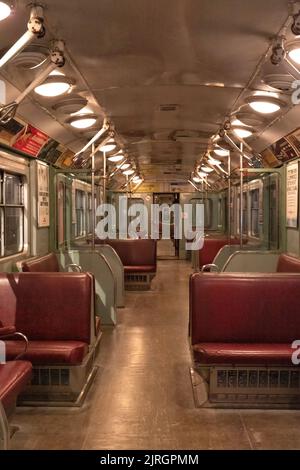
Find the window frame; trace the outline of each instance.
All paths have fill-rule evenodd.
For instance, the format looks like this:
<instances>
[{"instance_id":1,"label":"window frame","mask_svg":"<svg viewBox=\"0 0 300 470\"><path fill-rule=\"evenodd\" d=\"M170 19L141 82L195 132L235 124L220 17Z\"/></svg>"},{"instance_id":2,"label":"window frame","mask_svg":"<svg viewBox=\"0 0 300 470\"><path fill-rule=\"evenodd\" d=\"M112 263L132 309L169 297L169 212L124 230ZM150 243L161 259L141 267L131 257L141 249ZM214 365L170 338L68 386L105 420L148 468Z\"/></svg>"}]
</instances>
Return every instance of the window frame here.
<instances>
[{"instance_id":1,"label":"window frame","mask_svg":"<svg viewBox=\"0 0 300 470\"><path fill-rule=\"evenodd\" d=\"M26 191L25 187L26 183L26 179L24 174L19 173L12 171L8 171L2 168L0 171L0 235L1 233L0 242L0 260L23 254L26 248L26 239L25 235L26 225ZM7 248L5 232L6 228L6 210L10 208L21 209L21 216L19 219L19 236L20 240L19 244L19 248L11 253L6 253ZM19 203L6 203L6 182L8 176L14 177L19 179Z\"/></svg>"}]
</instances>

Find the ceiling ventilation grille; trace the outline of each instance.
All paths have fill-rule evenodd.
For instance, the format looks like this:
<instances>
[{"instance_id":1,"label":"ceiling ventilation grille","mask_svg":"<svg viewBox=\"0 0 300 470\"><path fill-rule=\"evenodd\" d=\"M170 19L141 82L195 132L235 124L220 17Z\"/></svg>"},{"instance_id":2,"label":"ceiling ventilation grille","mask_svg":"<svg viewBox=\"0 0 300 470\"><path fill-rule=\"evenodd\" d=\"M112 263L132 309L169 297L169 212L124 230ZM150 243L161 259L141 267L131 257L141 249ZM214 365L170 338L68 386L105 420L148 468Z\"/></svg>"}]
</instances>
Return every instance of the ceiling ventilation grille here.
<instances>
[{"instance_id":1,"label":"ceiling ventilation grille","mask_svg":"<svg viewBox=\"0 0 300 470\"><path fill-rule=\"evenodd\" d=\"M179 106L175 104L161 104L159 107L160 112L174 112L178 110Z\"/></svg>"}]
</instances>

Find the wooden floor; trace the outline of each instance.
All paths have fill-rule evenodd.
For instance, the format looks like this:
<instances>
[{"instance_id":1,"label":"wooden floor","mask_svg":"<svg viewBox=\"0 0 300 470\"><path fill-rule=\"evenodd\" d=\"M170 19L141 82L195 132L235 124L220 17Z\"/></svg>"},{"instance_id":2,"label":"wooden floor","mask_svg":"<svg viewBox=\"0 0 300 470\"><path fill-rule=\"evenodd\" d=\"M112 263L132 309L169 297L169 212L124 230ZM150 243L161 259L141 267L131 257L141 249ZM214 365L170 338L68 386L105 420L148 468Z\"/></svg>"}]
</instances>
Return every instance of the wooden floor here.
<instances>
[{"instance_id":1,"label":"wooden floor","mask_svg":"<svg viewBox=\"0 0 300 470\"><path fill-rule=\"evenodd\" d=\"M195 409L189 374L190 358L187 339L188 309L188 277L191 269L187 263L180 261L159 261L158 272L151 292L128 292L126 296L126 308L119 311L119 323L116 328L105 330L98 359L100 369L85 404L81 409L18 408L14 421L20 428L11 442L14 449L174 449L300 449L300 411L263 411L215 410Z\"/></svg>"}]
</instances>

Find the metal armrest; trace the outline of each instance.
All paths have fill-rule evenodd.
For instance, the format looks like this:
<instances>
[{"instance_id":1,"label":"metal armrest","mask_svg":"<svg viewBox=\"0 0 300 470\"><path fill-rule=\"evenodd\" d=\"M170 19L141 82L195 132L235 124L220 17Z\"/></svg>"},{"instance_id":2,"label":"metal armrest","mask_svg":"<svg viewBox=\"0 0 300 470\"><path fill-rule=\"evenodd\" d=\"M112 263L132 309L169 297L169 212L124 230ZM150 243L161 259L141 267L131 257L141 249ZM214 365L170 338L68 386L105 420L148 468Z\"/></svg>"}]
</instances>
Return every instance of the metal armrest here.
<instances>
[{"instance_id":1,"label":"metal armrest","mask_svg":"<svg viewBox=\"0 0 300 470\"><path fill-rule=\"evenodd\" d=\"M80 265L76 264L68 264L66 267L67 272L70 268L72 272L79 272L79 273L83 272L82 267Z\"/></svg>"},{"instance_id":2,"label":"metal armrest","mask_svg":"<svg viewBox=\"0 0 300 470\"><path fill-rule=\"evenodd\" d=\"M23 357L26 353L28 349L29 342L28 339L23 333L14 331L16 332L7 333L9 334L0 335L0 340L3 340L15 337L15 336L19 336L24 342L25 343L24 347L24 351L15 357L15 360L17 360Z\"/></svg>"},{"instance_id":3,"label":"metal armrest","mask_svg":"<svg viewBox=\"0 0 300 470\"><path fill-rule=\"evenodd\" d=\"M220 272L219 267L215 264L205 264L207 265L203 265L201 271L202 273L207 272Z\"/></svg>"}]
</instances>

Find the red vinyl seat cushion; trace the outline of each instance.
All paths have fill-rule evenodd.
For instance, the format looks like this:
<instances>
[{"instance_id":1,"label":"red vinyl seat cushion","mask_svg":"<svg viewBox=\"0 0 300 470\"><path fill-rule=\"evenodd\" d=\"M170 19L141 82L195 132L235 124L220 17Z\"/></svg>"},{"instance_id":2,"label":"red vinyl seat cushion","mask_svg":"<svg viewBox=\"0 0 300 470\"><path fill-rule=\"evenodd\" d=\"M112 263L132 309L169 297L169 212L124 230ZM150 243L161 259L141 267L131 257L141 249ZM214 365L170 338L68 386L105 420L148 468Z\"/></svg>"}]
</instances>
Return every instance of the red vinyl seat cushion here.
<instances>
[{"instance_id":1,"label":"red vinyl seat cushion","mask_svg":"<svg viewBox=\"0 0 300 470\"><path fill-rule=\"evenodd\" d=\"M22 271L25 272L58 272L60 271L58 261L56 256L55 253L49 253L49 254L35 258L26 260L22 263Z\"/></svg>"},{"instance_id":2,"label":"red vinyl seat cushion","mask_svg":"<svg viewBox=\"0 0 300 470\"><path fill-rule=\"evenodd\" d=\"M156 266L146 265L141 265L137 266L124 266L124 272L127 273L155 273L156 271Z\"/></svg>"},{"instance_id":3,"label":"red vinyl seat cushion","mask_svg":"<svg viewBox=\"0 0 300 470\"><path fill-rule=\"evenodd\" d=\"M195 361L204 364L221 364L226 365L230 364L239 365L259 365L263 366L272 365L281 365L292 366L292 355L294 351L291 347L291 344L277 343L208 343L200 343L192 346Z\"/></svg>"},{"instance_id":4,"label":"red vinyl seat cushion","mask_svg":"<svg viewBox=\"0 0 300 470\"><path fill-rule=\"evenodd\" d=\"M39 341L30 341L28 349L26 353L23 357L26 360L30 361L34 365L60 365L64 364L71 365L77 365L82 363L84 358L88 351L88 346L86 343L78 341L44 341L46 340ZM6 341L6 352L8 360L14 358L24 350L24 343L21 341L12 341Z\"/></svg>"},{"instance_id":5,"label":"red vinyl seat cushion","mask_svg":"<svg viewBox=\"0 0 300 470\"><path fill-rule=\"evenodd\" d=\"M285 273L283 272L290 273L300 273L300 259L286 254L281 254L279 257L277 267L277 272L280 273Z\"/></svg>"},{"instance_id":6,"label":"red vinyl seat cushion","mask_svg":"<svg viewBox=\"0 0 300 470\"><path fill-rule=\"evenodd\" d=\"M8 410L14 405L18 395L23 391L23 390L30 381L32 376L32 366L29 362L25 361L12 361L5 364L0 364L0 399L6 412Z\"/></svg>"}]
</instances>

